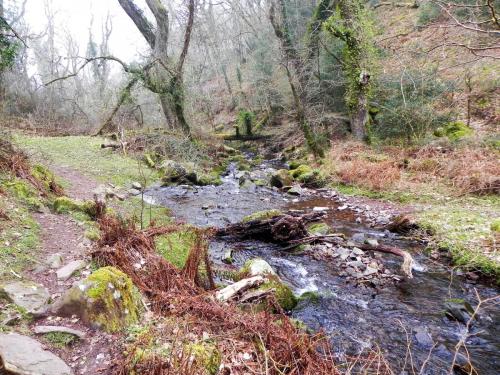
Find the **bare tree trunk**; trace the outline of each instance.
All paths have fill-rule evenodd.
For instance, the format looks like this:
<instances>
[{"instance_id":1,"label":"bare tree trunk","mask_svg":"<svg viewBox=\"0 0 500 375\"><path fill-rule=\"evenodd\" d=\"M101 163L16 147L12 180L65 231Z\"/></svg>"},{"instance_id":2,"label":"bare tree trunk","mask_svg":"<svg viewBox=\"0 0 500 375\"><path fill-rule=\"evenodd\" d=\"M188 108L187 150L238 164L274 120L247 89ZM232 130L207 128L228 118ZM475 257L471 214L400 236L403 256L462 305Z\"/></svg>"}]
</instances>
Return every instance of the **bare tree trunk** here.
<instances>
[{"instance_id":1,"label":"bare tree trunk","mask_svg":"<svg viewBox=\"0 0 500 375\"><path fill-rule=\"evenodd\" d=\"M359 90L357 96L356 107L352 110L351 115L351 124L352 132L356 139L361 140L365 140L366 138L368 121L369 121L369 115L367 91L367 87L369 83L370 76L367 72L362 72L360 76L359 85Z\"/></svg>"}]
</instances>

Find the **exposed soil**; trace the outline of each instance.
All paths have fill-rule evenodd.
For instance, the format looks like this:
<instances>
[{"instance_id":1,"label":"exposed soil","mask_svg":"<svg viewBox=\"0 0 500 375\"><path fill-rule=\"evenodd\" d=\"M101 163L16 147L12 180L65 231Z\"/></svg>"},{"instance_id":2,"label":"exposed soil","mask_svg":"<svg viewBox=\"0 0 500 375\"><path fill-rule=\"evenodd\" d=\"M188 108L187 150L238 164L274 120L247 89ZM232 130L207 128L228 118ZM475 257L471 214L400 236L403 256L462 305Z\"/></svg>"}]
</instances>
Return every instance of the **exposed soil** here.
<instances>
[{"instance_id":1,"label":"exposed soil","mask_svg":"<svg viewBox=\"0 0 500 375\"><path fill-rule=\"evenodd\" d=\"M52 269L45 263L50 256L57 253L63 257L63 266L74 260L85 259L90 262L88 255L92 242L84 237L85 228L68 215L59 215L49 212L33 214L40 226L40 232L41 243L38 261L38 266L24 273L27 278L33 280L45 286L49 291L53 300L57 299L79 279L84 277L90 273L89 267L78 272L67 281L57 281L56 269ZM93 330L82 324L78 318L62 318L49 315L33 322L32 326L43 325L62 326L79 330L85 332L86 338L63 348L57 348L40 337L41 341L47 343L47 348L62 358L74 370L75 374L111 374L113 359L119 356L119 348L116 344L118 337L99 330ZM92 192L98 184L96 181L92 180L78 172L67 167L51 166L54 173L71 184L66 190L66 194L72 199L92 199Z\"/></svg>"}]
</instances>

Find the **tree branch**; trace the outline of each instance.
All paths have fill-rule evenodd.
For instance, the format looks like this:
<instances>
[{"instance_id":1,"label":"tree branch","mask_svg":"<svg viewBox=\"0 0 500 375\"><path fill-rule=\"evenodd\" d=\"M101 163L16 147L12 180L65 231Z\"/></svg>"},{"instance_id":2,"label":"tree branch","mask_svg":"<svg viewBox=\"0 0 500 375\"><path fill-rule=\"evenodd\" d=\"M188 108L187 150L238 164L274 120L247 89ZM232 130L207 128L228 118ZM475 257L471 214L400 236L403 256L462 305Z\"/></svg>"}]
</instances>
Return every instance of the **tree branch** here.
<instances>
[{"instance_id":1,"label":"tree branch","mask_svg":"<svg viewBox=\"0 0 500 375\"><path fill-rule=\"evenodd\" d=\"M148 43L151 48L155 48L155 42L156 40L153 25L149 21L144 15L141 9L136 6L132 0L117 0L121 6L137 27L141 33Z\"/></svg>"}]
</instances>

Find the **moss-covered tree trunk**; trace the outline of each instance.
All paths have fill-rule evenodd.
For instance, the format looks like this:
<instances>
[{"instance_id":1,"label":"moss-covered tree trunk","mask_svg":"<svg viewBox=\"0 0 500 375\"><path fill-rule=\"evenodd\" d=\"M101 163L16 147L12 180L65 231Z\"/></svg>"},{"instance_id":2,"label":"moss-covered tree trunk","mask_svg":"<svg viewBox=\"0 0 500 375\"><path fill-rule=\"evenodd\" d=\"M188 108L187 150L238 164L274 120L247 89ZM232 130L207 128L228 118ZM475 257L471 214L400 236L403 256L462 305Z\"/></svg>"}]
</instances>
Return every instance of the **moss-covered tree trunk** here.
<instances>
[{"instance_id":1,"label":"moss-covered tree trunk","mask_svg":"<svg viewBox=\"0 0 500 375\"><path fill-rule=\"evenodd\" d=\"M325 27L331 34L344 42L343 59L343 70L347 80L347 87L345 99L349 112L352 132L355 137L360 140L367 140L369 117L369 100L371 81L371 74L369 70L374 64L374 57L371 27L362 2L359 0L338 0L337 6L334 14L325 22Z\"/></svg>"}]
</instances>

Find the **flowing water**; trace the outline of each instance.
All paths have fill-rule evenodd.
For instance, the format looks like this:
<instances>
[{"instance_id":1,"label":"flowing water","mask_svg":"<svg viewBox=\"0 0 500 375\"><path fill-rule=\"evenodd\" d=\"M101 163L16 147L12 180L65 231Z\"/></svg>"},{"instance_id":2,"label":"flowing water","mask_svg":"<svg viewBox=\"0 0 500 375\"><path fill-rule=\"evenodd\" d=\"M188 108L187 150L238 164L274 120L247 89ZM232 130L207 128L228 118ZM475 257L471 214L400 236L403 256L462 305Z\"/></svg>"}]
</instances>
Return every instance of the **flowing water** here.
<instances>
[{"instance_id":1,"label":"flowing water","mask_svg":"<svg viewBox=\"0 0 500 375\"><path fill-rule=\"evenodd\" d=\"M364 350L380 348L396 373L447 374L453 359L454 347L465 332L465 325L444 317L445 301L452 298L462 299L476 305L475 290L483 299L498 294L498 290L481 284L474 284L460 277L451 278L449 269L424 255L420 244L403 239L394 234L361 223L357 213L341 206L338 199L321 197L321 194L297 198L266 187L259 187L252 184L240 189L239 177L243 174L231 166L221 185L200 187L181 186L151 188L146 196L149 202L169 207L177 218L199 226L214 226L219 227L238 222L245 216L255 212L274 208L300 210L308 213L315 207L328 207L326 222L336 231L351 236L359 233L378 239L380 243L399 247L411 252L418 265L414 270L414 278L380 288L362 288L346 281L334 261L316 260L309 255L295 254L281 250L280 246L256 241L228 242L217 240L211 243L210 250L213 261L220 264L226 248L232 248L235 266L240 266L250 258L261 257L271 264L283 281L290 285L297 295L310 291L318 293L319 299L301 301L291 315L307 324L311 329L322 329L330 335L333 347L341 360L343 356L354 356ZM500 312L498 308L484 311L472 325L466 344L472 361L479 374L499 374L500 369ZM397 273L401 259L384 253L383 258L385 266ZM264 177L272 171L273 165L268 162L251 172L258 177ZM464 358L459 355L458 362L464 362ZM411 370L412 362L416 370Z\"/></svg>"}]
</instances>

